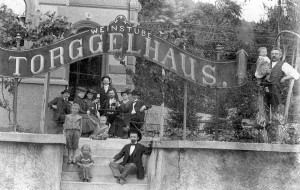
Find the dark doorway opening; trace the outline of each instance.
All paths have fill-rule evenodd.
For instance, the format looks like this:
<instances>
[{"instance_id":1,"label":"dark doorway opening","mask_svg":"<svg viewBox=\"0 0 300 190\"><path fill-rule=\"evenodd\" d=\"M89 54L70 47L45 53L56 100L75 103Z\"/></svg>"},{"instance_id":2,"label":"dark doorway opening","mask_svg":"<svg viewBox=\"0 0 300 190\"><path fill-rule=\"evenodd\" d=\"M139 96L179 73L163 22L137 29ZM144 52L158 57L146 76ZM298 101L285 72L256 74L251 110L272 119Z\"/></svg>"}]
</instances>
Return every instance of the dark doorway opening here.
<instances>
[{"instance_id":1,"label":"dark doorway opening","mask_svg":"<svg viewBox=\"0 0 300 190\"><path fill-rule=\"evenodd\" d=\"M76 90L78 86L84 87L88 89L90 88L96 90L97 92L99 88L100 90L101 84L102 63L102 56L94 56L96 57L87 58L77 62L70 65L69 82L69 86L72 92L70 99L71 100L73 100Z\"/></svg>"}]
</instances>

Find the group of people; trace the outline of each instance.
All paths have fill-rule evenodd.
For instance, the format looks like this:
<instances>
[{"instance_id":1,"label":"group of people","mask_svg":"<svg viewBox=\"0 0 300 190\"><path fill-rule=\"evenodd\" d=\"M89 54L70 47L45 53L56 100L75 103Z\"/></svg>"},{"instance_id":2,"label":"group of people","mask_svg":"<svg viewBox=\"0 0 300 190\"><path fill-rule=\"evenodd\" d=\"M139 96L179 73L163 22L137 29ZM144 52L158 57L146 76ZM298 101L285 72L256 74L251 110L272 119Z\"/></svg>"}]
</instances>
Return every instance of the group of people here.
<instances>
[{"instance_id":1,"label":"group of people","mask_svg":"<svg viewBox=\"0 0 300 190\"><path fill-rule=\"evenodd\" d=\"M126 183L126 179L128 175L132 174L136 174L138 179L143 179L145 175L144 173L144 169L142 161L142 157L145 153L145 155L150 155L152 151L152 141L146 146L138 143L139 138L137 132L131 132L130 137L131 143L124 146L118 154L113 157L112 161L108 164L117 183L122 185ZM78 173L80 179L84 182L91 182L92 176L92 172L91 168L94 164L94 160L91 152L91 148L87 145L83 145L81 148L81 153L75 157L73 159L71 162L79 167ZM120 164L116 162L123 157L123 160Z\"/></svg>"},{"instance_id":2,"label":"group of people","mask_svg":"<svg viewBox=\"0 0 300 190\"><path fill-rule=\"evenodd\" d=\"M67 89L61 92L62 95L49 102L48 106L54 111L54 118L56 123L55 132L53 133L62 133L64 128L63 125L66 119L66 115L71 114L71 105L76 104L80 107L78 113L82 118L82 127L81 132L83 136L89 136L93 138L96 138L95 130L97 132L100 124L104 128L108 128L102 125L106 117L106 125L109 126L107 133L108 137L129 138L129 132L136 131L139 133L139 137L141 138L141 134L139 132L144 122L145 112L150 106L145 104L140 98L141 95L139 91L135 90L131 92L128 88L121 92L122 101L120 100L115 89L111 84L111 80L109 76L104 76L102 79L102 86L97 92L92 89L87 89L83 87L77 87L73 103L68 100L71 92ZM128 97L132 94L132 100Z\"/></svg>"},{"instance_id":3,"label":"group of people","mask_svg":"<svg viewBox=\"0 0 300 190\"><path fill-rule=\"evenodd\" d=\"M127 89L121 92L122 100L119 100L116 90L111 86L111 80L109 76L104 76L102 79L102 86L97 93L94 89L87 89L83 87L77 87L73 102L68 100L71 94L70 90L66 89L61 92L62 95L49 102L48 106L54 111L54 117L56 124L55 133L66 135L68 154L68 164L77 164L81 169L79 172L80 176L83 181L90 181L90 168L93 163L93 159L89 156L90 148L85 145L81 150L82 153L79 156L75 157L75 152L78 148L80 136L86 136L92 139L99 140L106 140L108 137L113 138L131 138L135 145L142 137L140 130L144 122L145 110L151 107L140 100L141 93L136 90L131 91ZM125 177L132 171L138 171L138 177L141 178L141 166L140 159L136 160L140 156L147 152L144 146L137 145L137 151L133 152L131 147L124 162L120 165L114 162L109 166L111 167L115 177L118 179L117 182L123 184L125 181ZM115 157L115 161L126 155L124 152ZM127 160L133 153L139 155ZM128 97L132 95L132 100ZM119 170L119 175L115 173ZM123 169L117 169L123 167Z\"/></svg>"}]
</instances>

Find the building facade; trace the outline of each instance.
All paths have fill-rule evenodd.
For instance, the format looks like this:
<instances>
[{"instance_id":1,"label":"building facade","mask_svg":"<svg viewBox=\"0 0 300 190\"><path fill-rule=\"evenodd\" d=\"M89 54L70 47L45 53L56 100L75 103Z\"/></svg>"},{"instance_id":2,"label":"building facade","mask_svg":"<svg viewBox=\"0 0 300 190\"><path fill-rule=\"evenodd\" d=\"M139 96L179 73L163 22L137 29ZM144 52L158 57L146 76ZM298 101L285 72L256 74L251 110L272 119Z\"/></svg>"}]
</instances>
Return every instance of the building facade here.
<instances>
[{"instance_id":1,"label":"building facade","mask_svg":"<svg viewBox=\"0 0 300 190\"><path fill-rule=\"evenodd\" d=\"M26 5L26 19L38 10L42 13L50 12L51 13L55 12L57 15L66 16L73 25L76 33L97 27L107 25L119 15L123 15L127 17L131 23L137 24L138 20L138 12L141 7L137 0L24 0ZM67 88L76 89L77 86L84 86L88 88L99 89L101 85L101 76L108 75L112 78L112 82L118 93L127 87L133 89L133 84L131 79L126 73L126 69L130 69L134 70L135 57L125 57L125 66L123 65L111 55L102 55L85 59L59 69L51 73L49 97L49 101L58 96L63 89ZM18 113L17 117L18 123L22 128L31 132L39 132L39 128L42 108L44 90L44 76L27 79L22 79L18 91ZM1 127L5 127L9 125L8 114L6 110L0 109L1 123ZM49 132L54 124L52 112L49 108L47 111L46 123ZM4 94L8 97L8 94Z\"/></svg>"}]
</instances>

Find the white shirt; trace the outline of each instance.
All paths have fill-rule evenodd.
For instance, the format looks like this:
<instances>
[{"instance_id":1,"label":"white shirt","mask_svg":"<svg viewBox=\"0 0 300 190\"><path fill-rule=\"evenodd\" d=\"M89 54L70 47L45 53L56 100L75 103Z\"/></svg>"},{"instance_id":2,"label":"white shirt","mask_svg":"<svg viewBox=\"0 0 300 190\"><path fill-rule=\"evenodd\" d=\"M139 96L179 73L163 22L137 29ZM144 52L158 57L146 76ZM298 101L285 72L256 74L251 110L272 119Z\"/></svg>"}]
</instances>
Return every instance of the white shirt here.
<instances>
[{"instance_id":1,"label":"white shirt","mask_svg":"<svg viewBox=\"0 0 300 190\"><path fill-rule=\"evenodd\" d=\"M284 62L281 69L285 74L285 75L290 76L291 76L296 80L298 80L300 76L300 75L297 70L294 69L291 65L286 62ZM257 70L255 73L255 77L257 78L261 78L262 77L258 75ZM277 62L272 62L272 68L274 68L274 66L275 66Z\"/></svg>"},{"instance_id":2,"label":"white shirt","mask_svg":"<svg viewBox=\"0 0 300 190\"><path fill-rule=\"evenodd\" d=\"M128 155L131 155L135 149L135 146L131 145L130 148L130 154Z\"/></svg>"},{"instance_id":3,"label":"white shirt","mask_svg":"<svg viewBox=\"0 0 300 190\"><path fill-rule=\"evenodd\" d=\"M103 88L104 86L105 93L108 91L109 85L104 85Z\"/></svg>"},{"instance_id":4,"label":"white shirt","mask_svg":"<svg viewBox=\"0 0 300 190\"><path fill-rule=\"evenodd\" d=\"M116 101L113 97L112 99L109 99L109 105L113 104L111 103L116 103Z\"/></svg>"},{"instance_id":5,"label":"white shirt","mask_svg":"<svg viewBox=\"0 0 300 190\"><path fill-rule=\"evenodd\" d=\"M134 106L135 108L136 101L134 101L133 104L133 106L131 114L135 114L136 112Z\"/></svg>"}]
</instances>

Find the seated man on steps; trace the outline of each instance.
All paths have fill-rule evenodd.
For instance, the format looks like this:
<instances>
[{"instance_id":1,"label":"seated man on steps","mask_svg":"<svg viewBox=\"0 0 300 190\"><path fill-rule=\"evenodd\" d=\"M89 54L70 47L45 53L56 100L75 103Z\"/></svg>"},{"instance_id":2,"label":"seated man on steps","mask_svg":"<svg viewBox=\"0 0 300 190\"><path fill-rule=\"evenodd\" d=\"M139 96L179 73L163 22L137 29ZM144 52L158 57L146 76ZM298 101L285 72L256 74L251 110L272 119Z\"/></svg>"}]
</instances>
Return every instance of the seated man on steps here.
<instances>
[{"instance_id":1,"label":"seated man on steps","mask_svg":"<svg viewBox=\"0 0 300 190\"><path fill-rule=\"evenodd\" d=\"M130 174L132 174L136 173L137 177L137 179L143 179L144 177L144 169L142 161L142 158L143 154L148 155L150 155L152 151L152 142L151 142L146 146L143 145L138 143L138 134L135 132L131 132L130 137L131 143L124 146L121 151L117 154L109 164L109 165L114 176L117 179L116 182L121 184L122 185L127 182L126 181L126 177ZM119 163L115 162L122 158L123 156L123 162Z\"/></svg>"}]
</instances>

